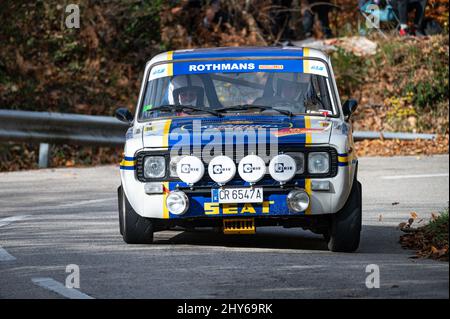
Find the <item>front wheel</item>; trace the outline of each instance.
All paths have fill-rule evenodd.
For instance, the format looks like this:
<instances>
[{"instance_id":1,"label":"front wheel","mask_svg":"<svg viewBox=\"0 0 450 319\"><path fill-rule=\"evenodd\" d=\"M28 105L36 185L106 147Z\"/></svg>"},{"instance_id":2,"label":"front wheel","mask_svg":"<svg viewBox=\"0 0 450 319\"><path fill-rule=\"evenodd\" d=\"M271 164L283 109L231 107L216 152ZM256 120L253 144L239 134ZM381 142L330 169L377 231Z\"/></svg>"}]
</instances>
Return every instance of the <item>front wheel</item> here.
<instances>
[{"instance_id":1,"label":"front wheel","mask_svg":"<svg viewBox=\"0 0 450 319\"><path fill-rule=\"evenodd\" d=\"M328 249L334 252L353 252L358 248L360 241L360 236L362 221L362 186L360 182L355 179L353 183L352 189L346 203L342 209L331 217L331 221L329 231L324 237L325 237L328 243Z\"/></svg>"},{"instance_id":2,"label":"front wheel","mask_svg":"<svg viewBox=\"0 0 450 319\"><path fill-rule=\"evenodd\" d=\"M120 232L123 237L123 240L128 244L149 244L153 242L154 224L151 219L143 217L139 215L134 211L125 194L123 191L122 185L118 189L119 213L119 222Z\"/></svg>"}]
</instances>

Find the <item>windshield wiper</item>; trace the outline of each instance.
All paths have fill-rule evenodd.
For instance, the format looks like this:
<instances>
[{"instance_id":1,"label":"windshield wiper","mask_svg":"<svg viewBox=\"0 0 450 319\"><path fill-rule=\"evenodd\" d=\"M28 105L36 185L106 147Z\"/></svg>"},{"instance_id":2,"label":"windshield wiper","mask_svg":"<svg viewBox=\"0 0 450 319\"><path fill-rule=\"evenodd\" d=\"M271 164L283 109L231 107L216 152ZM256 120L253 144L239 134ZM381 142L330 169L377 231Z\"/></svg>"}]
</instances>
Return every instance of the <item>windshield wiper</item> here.
<instances>
[{"instance_id":1,"label":"windshield wiper","mask_svg":"<svg viewBox=\"0 0 450 319\"><path fill-rule=\"evenodd\" d=\"M216 111L206 109L206 108L190 106L191 105L175 105L165 104L167 105L163 105L155 107L147 111L148 112L153 113L154 111L173 112L181 112L187 110L198 112L202 112L210 114L219 117L220 117L224 116L220 113Z\"/></svg>"},{"instance_id":2,"label":"windshield wiper","mask_svg":"<svg viewBox=\"0 0 450 319\"><path fill-rule=\"evenodd\" d=\"M272 110L280 113L287 116L291 117L294 115L291 111L275 108L268 106L257 105L249 104L240 104L242 105L238 105L227 107L216 109L217 112L237 111L241 110L258 109L262 111L268 110Z\"/></svg>"}]
</instances>

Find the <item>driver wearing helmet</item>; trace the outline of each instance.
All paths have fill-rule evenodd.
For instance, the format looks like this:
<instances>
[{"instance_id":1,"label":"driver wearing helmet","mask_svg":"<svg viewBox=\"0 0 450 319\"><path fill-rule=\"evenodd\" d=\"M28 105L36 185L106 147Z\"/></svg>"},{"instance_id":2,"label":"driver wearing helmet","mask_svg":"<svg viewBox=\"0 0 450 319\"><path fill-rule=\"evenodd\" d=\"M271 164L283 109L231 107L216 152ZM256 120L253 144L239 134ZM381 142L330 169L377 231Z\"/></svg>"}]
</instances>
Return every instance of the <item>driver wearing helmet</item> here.
<instances>
[{"instance_id":1,"label":"driver wearing helmet","mask_svg":"<svg viewBox=\"0 0 450 319\"><path fill-rule=\"evenodd\" d=\"M199 77L194 75L179 75L173 77L169 85L169 89L168 96L169 104L176 105L182 105L198 107L204 107L204 91L203 84Z\"/></svg>"}]
</instances>

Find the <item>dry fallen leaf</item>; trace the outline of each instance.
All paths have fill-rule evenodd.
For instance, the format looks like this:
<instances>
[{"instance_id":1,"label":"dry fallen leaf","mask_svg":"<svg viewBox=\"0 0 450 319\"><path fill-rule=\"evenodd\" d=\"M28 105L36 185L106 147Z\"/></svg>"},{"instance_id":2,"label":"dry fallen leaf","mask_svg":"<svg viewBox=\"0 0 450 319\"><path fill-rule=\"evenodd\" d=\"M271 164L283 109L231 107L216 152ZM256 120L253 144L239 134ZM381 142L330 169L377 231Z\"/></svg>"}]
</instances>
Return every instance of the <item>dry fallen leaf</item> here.
<instances>
[{"instance_id":1,"label":"dry fallen leaf","mask_svg":"<svg viewBox=\"0 0 450 319\"><path fill-rule=\"evenodd\" d=\"M406 228L408 226L409 228L409 225L405 222L403 222L398 225L398 229L401 229L399 230Z\"/></svg>"},{"instance_id":2,"label":"dry fallen leaf","mask_svg":"<svg viewBox=\"0 0 450 319\"><path fill-rule=\"evenodd\" d=\"M416 212L411 212L410 214L411 218L416 219L418 216Z\"/></svg>"},{"instance_id":3,"label":"dry fallen leaf","mask_svg":"<svg viewBox=\"0 0 450 319\"><path fill-rule=\"evenodd\" d=\"M74 162L71 160L67 160L65 164L66 167L73 167L74 166Z\"/></svg>"},{"instance_id":4,"label":"dry fallen leaf","mask_svg":"<svg viewBox=\"0 0 450 319\"><path fill-rule=\"evenodd\" d=\"M441 257L447 254L448 254L448 247L444 247L444 248L438 250L438 257Z\"/></svg>"}]
</instances>

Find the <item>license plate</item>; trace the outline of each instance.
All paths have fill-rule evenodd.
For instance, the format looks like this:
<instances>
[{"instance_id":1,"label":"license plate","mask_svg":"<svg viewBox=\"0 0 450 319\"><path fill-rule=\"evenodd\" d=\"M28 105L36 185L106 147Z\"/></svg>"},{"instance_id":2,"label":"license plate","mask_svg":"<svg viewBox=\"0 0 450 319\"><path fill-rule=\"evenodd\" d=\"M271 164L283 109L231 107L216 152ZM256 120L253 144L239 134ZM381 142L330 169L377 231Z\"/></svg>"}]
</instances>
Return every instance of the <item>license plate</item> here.
<instances>
[{"instance_id":1,"label":"license plate","mask_svg":"<svg viewBox=\"0 0 450 319\"><path fill-rule=\"evenodd\" d=\"M211 192L212 198L212 202L219 203L263 203L263 187L255 187L253 188L234 188L212 189Z\"/></svg>"}]
</instances>

